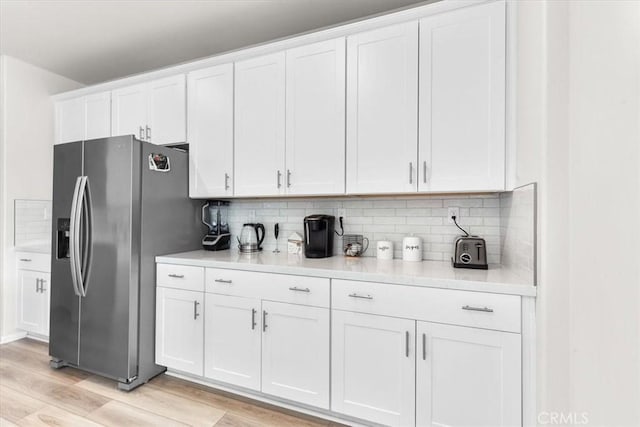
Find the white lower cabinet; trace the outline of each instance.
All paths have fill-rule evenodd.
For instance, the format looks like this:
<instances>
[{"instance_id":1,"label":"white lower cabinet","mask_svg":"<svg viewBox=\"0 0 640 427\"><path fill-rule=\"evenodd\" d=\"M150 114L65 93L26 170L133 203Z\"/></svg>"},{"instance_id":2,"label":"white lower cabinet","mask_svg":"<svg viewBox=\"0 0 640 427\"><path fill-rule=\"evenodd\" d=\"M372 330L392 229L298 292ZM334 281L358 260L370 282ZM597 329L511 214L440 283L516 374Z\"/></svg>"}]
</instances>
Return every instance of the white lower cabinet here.
<instances>
[{"instance_id":1,"label":"white lower cabinet","mask_svg":"<svg viewBox=\"0 0 640 427\"><path fill-rule=\"evenodd\" d=\"M170 288L158 287L156 297L156 363L185 372L202 376L203 371L204 321L202 317L204 293Z\"/></svg>"},{"instance_id":2,"label":"white lower cabinet","mask_svg":"<svg viewBox=\"0 0 640 427\"><path fill-rule=\"evenodd\" d=\"M329 358L330 310L326 308L311 307L286 303L263 301L262 368L262 392L329 410Z\"/></svg>"},{"instance_id":3,"label":"white lower cabinet","mask_svg":"<svg viewBox=\"0 0 640 427\"><path fill-rule=\"evenodd\" d=\"M332 309L332 398L331 407L333 411L382 424L398 426L413 426L415 421L415 321L390 317L342 311Z\"/></svg>"},{"instance_id":4,"label":"white lower cabinet","mask_svg":"<svg viewBox=\"0 0 640 427\"><path fill-rule=\"evenodd\" d=\"M417 322L417 341L416 426L521 426L521 334L423 322Z\"/></svg>"},{"instance_id":5,"label":"white lower cabinet","mask_svg":"<svg viewBox=\"0 0 640 427\"><path fill-rule=\"evenodd\" d=\"M205 294L205 348L204 375L208 378L233 384L250 389L260 390L261 346L261 301L257 299L214 294Z\"/></svg>"},{"instance_id":6,"label":"white lower cabinet","mask_svg":"<svg viewBox=\"0 0 640 427\"><path fill-rule=\"evenodd\" d=\"M28 332L48 336L49 332L49 290L50 274L44 272L24 270L18 270L18 309L17 313L18 321L18 327Z\"/></svg>"}]
</instances>

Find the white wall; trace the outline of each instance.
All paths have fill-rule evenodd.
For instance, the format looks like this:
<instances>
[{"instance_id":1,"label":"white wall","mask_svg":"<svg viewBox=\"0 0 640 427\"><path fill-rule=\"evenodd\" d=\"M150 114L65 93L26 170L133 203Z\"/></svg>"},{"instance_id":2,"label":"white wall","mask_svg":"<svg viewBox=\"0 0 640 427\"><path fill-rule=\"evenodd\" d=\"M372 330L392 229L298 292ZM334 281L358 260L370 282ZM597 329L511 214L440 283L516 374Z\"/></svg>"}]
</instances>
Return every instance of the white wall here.
<instances>
[{"instance_id":1,"label":"white wall","mask_svg":"<svg viewBox=\"0 0 640 427\"><path fill-rule=\"evenodd\" d=\"M14 224L13 207L15 199L52 199L52 164L54 129L54 111L50 96L54 94L81 87L81 84L8 56L0 56L1 83L0 100L2 123L0 134L0 216L0 306L2 310L0 317L0 336L5 337L15 332L15 282L15 259L13 247Z\"/></svg>"},{"instance_id":2,"label":"white wall","mask_svg":"<svg viewBox=\"0 0 640 427\"><path fill-rule=\"evenodd\" d=\"M518 3L517 104L517 186L532 181L539 181L539 285L537 303L537 378L539 423L549 423L553 412L563 413L565 426L585 413L591 425L640 425L640 245L640 233L636 223L640 217L640 2L608 1L542 1Z\"/></svg>"}]
</instances>

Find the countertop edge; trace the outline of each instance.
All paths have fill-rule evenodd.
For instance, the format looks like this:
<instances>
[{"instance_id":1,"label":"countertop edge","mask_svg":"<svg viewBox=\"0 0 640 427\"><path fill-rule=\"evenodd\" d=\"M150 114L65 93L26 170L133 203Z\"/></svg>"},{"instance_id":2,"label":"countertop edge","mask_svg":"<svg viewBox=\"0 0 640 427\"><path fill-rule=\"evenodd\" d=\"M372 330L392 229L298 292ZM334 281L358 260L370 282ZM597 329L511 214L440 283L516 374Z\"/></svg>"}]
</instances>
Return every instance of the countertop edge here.
<instances>
[{"instance_id":1,"label":"countertop edge","mask_svg":"<svg viewBox=\"0 0 640 427\"><path fill-rule=\"evenodd\" d=\"M266 273L285 274L347 280L374 282L399 285L482 292L529 297L536 297L537 293L536 286L532 285L512 283L482 282L470 280L421 277L390 276L378 273L354 272L313 268L308 267L250 264L246 264L216 260L203 260L174 257L170 255L164 255L155 257L156 263L194 266L199 267L223 268L232 270L251 271Z\"/></svg>"}]
</instances>

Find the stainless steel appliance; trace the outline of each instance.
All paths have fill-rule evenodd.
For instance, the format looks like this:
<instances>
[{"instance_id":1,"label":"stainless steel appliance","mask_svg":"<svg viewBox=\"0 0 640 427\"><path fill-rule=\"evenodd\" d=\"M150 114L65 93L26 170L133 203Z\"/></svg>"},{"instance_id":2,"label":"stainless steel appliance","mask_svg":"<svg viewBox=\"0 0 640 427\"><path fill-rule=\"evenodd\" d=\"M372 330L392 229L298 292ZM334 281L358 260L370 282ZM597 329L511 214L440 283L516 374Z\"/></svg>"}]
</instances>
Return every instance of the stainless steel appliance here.
<instances>
[{"instance_id":1,"label":"stainless steel appliance","mask_svg":"<svg viewBox=\"0 0 640 427\"><path fill-rule=\"evenodd\" d=\"M207 202L202 208L202 221L208 228L208 233L202 238L202 244L204 249L214 251L230 249L231 236L228 221L228 209L229 201L213 200Z\"/></svg>"},{"instance_id":2,"label":"stainless steel appliance","mask_svg":"<svg viewBox=\"0 0 640 427\"><path fill-rule=\"evenodd\" d=\"M454 254L452 258L453 267L460 268L483 269L488 269L486 250L486 243L484 239L477 236L472 236L457 223L455 216L452 216L454 223L465 235L457 238L454 247Z\"/></svg>"},{"instance_id":3,"label":"stainless steel appliance","mask_svg":"<svg viewBox=\"0 0 640 427\"><path fill-rule=\"evenodd\" d=\"M250 253L262 251L261 245L265 237L265 229L263 224L259 223L244 223L239 239L238 237L239 251L245 253Z\"/></svg>"},{"instance_id":4,"label":"stainless steel appliance","mask_svg":"<svg viewBox=\"0 0 640 427\"><path fill-rule=\"evenodd\" d=\"M308 258L323 258L333 256L333 245L335 229L335 217L331 215L311 215L304 218L304 242L305 256Z\"/></svg>"},{"instance_id":5,"label":"stainless steel appliance","mask_svg":"<svg viewBox=\"0 0 640 427\"><path fill-rule=\"evenodd\" d=\"M131 390L166 369L155 364L155 255L198 249L203 229L199 216L199 203L188 199L188 157L186 153L136 140L132 135L62 144L54 147L52 266L51 273L50 355L52 368L71 366L117 380L119 389Z\"/></svg>"}]
</instances>

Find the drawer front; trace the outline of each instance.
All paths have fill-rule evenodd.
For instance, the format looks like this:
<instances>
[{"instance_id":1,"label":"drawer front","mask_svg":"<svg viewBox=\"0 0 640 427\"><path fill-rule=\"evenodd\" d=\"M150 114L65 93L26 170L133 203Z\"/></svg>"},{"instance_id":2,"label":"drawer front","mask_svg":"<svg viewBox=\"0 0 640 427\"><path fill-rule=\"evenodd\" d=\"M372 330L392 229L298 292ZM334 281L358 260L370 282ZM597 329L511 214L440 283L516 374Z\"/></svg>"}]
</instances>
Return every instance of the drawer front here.
<instances>
[{"instance_id":1,"label":"drawer front","mask_svg":"<svg viewBox=\"0 0 640 427\"><path fill-rule=\"evenodd\" d=\"M199 267L169 264L157 264L157 275L156 280L157 286L188 290L200 292L204 292L204 267Z\"/></svg>"},{"instance_id":2,"label":"drawer front","mask_svg":"<svg viewBox=\"0 0 640 427\"><path fill-rule=\"evenodd\" d=\"M323 278L244 271L212 268L206 268L206 292L227 295L256 298L267 300L328 308L330 303L330 280Z\"/></svg>"},{"instance_id":3,"label":"drawer front","mask_svg":"<svg viewBox=\"0 0 640 427\"><path fill-rule=\"evenodd\" d=\"M50 254L36 253L20 252L16 252L17 264L17 269L45 272L50 272L51 268L51 258Z\"/></svg>"},{"instance_id":4,"label":"drawer front","mask_svg":"<svg viewBox=\"0 0 640 427\"><path fill-rule=\"evenodd\" d=\"M519 333L521 329L520 296L420 287L340 280L332 280L332 308L335 309L399 317L441 323Z\"/></svg>"}]
</instances>

